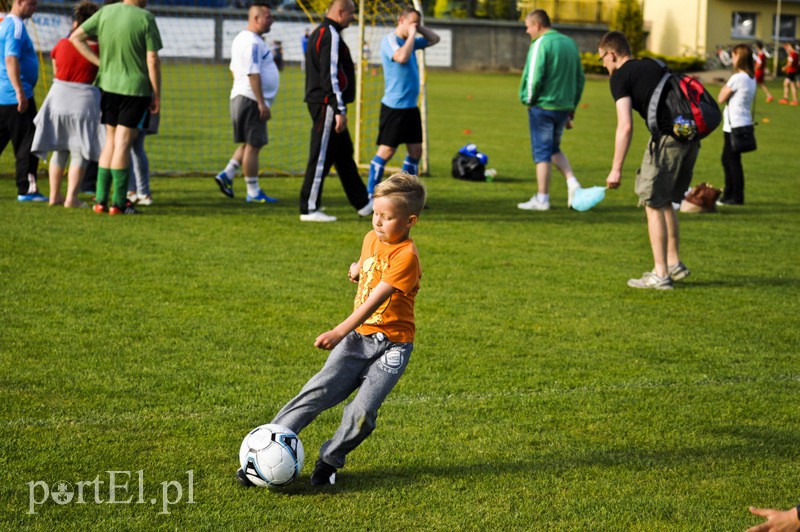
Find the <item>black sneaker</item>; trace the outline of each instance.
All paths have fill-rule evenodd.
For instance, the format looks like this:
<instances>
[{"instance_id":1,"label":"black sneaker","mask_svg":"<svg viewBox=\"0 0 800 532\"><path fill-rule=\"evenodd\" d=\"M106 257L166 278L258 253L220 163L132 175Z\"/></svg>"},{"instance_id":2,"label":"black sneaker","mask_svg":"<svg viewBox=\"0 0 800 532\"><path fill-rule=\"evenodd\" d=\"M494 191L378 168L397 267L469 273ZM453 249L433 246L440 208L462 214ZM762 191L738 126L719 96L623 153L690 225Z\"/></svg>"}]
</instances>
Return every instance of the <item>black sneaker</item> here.
<instances>
[{"instance_id":1,"label":"black sneaker","mask_svg":"<svg viewBox=\"0 0 800 532\"><path fill-rule=\"evenodd\" d=\"M255 485L247 476L241 468L236 471L236 479L241 486L246 487L254 487Z\"/></svg>"},{"instance_id":2,"label":"black sneaker","mask_svg":"<svg viewBox=\"0 0 800 532\"><path fill-rule=\"evenodd\" d=\"M311 477L311 484L317 486L331 485L335 484L335 477L337 469L324 462L320 458L316 462L314 470Z\"/></svg>"}]
</instances>

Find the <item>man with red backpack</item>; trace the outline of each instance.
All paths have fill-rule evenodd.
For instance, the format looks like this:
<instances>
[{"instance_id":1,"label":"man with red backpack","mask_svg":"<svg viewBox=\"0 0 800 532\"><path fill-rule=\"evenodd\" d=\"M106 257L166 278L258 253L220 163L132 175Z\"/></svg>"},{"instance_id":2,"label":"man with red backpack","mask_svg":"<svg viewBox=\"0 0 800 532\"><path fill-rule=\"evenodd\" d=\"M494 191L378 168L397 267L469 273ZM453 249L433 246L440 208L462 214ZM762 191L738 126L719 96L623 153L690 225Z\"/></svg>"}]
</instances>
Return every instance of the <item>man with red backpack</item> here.
<instances>
[{"instance_id":1,"label":"man with red backpack","mask_svg":"<svg viewBox=\"0 0 800 532\"><path fill-rule=\"evenodd\" d=\"M636 177L635 190L639 198L639 204L645 206L648 224L648 232L654 260L654 270L645 272L641 278L629 279L628 286L636 288L666 290L673 288L673 282L687 277L690 272L679 258L679 229L677 215L671 203L681 201L691 182L694 167L700 148L699 137L686 141L679 141L671 135L673 127L664 102L670 95L664 93L657 114L657 134L653 134ZM665 67L650 59L633 59L628 39L621 32L613 31L603 35L598 47L601 60L610 75L611 92L616 103L617 119L614 156L611 170L607 178L607 187L614 189L620 186L623 165L630 145L633 129L632 113L635 109L647 122L650 100L665 74ZM667 92L672 87L663 87Z\"/></svg>"}]
</instances>

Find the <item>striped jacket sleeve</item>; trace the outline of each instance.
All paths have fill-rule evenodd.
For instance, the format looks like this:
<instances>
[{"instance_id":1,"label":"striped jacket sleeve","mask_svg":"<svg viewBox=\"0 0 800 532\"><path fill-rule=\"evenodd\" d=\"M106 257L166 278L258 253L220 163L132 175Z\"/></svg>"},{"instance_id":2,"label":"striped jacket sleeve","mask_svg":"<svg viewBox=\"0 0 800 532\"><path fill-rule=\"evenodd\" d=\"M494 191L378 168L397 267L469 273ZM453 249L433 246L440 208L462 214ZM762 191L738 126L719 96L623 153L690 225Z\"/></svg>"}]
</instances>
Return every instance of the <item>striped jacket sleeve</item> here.
<instances>
[{"instance_id":1,"label":"striped jacket sleeve","mask_svg":"<svg viewBox=\"0 0 800 532\"><path fill-rule=\"evenodd\" d=\"M540 88L544 69L542 54L542 43L544 39L541 37L531 43L523 72L520 89L520 100L524 105L531 106L535 100Z\"/></svg>"},{"instance_id":2,"label":"striped jacket sleeve","mask_svg":"<svg viewBox=\"0 0 800 532\"><path fill-rule=\"evenodd\" d=\"M339 71L339 58L340 42L341 36L337 30L331 26L327 26L328 34L322 37L319 50L321 83L329 104L333 107L336 114L346 114L346 106L344 101L342 87L340 86Z\"/></svg>"}]
</instances>

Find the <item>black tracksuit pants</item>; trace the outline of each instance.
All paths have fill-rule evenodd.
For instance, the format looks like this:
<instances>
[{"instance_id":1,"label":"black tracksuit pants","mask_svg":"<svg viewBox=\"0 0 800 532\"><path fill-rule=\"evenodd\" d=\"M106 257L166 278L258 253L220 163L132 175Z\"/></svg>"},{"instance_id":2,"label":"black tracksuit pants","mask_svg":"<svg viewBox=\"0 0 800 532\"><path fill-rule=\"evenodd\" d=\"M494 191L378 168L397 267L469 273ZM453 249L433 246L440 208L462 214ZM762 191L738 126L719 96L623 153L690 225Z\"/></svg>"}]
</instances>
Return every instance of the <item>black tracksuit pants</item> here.
<instances>
[{"instance_id":1,"label":"black tracksuit pants","mask_svg":"<svg viewBox=\"0 0 800 532\"><path fill-rule=\"evenodd\" d=\"M348 129L340 133L335 133L335 117L333 108L325 104L311 104L307 105L313 122L309 150L309 157L300 197L300 214L306 214L321 209L324 180L330 171L331 165L335 167L347 197L352 206L357 209L365 207L369 201L365 184L361 179L353 157L354 150Z\"/></svg>"},{"instance_id":2,"label":"black tracksuit pants","mask_svg":"<svg viewBox=\"0 0 800 532\"><path fill-rule=\"evenodd\" d=\"M10 105L0 105L0 154L4 151L10 140L14 151L16 162L15 174L19 195L26 195L31 190L36 190L35 179L39 160L36 156L31 154L31 149L35 128L33 120L37 113L34 98L29 98L28 107L24 113L19 113L16 104ZM29 174L34 174L34 182L30 183Z\"/></svg>"}]
</instances>

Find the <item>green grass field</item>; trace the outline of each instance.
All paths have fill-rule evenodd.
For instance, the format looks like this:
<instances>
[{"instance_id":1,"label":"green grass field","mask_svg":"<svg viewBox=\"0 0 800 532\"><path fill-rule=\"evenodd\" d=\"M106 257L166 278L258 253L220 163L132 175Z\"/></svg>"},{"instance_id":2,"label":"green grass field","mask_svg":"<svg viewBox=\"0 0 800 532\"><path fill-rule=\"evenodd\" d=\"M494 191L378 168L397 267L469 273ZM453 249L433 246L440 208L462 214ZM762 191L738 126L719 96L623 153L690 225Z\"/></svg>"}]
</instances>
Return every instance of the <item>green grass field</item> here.
<instances>
[{"instance_id":1,"label":"green grass field","mask_svg":"<svg viewBox=\"0 0 800 532\"><path fill-rule=\"evenodd\" d=\"M302 225L297 218L298 177L264 178L261 185L281 203L259 207L223 197L210 178L154 178L155 204L138 217L116 217L17 202L12 178L0 182L0 530L638 530L743 530L762 520L748 514L747 505L788 508L800 502L799 294L800 202L794 167L796 109L758 103L758 152L746 155L747 205L710 215L682 215L683 259L694 273L669 294L628 289L626 280L652 267L643 210L634 207L633 178L647 139L639 118L622 188L586 214L567 210L564 180L553 178L551 212L530 214L515 207L534 192L525 109L516 101L517 76L435 73L429 79L432 177L426 179L431 203L413 232L425 271L417 303L418 336L408 371L382 408L377 430L351 457L331 489L312 489L308 479L320 444L336 430L342 407L325 412L301 434L308 461L300 479L283 490L241 489L234 481L239 443L249 429L268 420L321 366L327 353L313 349L313 339L349 314L355 289L345 276L370 222L356 218L334 176L327 181L325 205L339 223ZM611 162L615 116L607 81L592 80L564 147L585 187L603 184ZM495 183L465 183L449 178L450 157L466 142L476 142L499 172ZM722 184L720 132L704 141L694 180ZM63 482L74 500L58 505L52 496ZM109 503L110 470L116 472L115 504Z\"/></svg>"}]
</instances>

